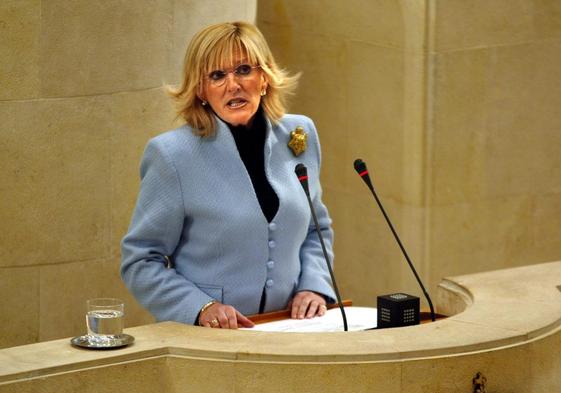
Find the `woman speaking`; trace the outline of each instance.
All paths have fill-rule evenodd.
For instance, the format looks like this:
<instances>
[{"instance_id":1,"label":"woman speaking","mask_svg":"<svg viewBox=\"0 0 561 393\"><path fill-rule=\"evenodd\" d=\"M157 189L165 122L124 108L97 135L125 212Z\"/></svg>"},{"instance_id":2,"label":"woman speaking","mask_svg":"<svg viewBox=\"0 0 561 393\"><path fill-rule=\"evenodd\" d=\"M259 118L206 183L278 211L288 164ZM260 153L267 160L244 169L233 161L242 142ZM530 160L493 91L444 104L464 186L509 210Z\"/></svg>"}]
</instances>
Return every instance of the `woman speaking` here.
<instances>
[{"instance_id":1,"label":"woman speaking","mask_svg":"<svg viewBox=\"0 0 561 393\"><path fill-rule=\"evenodd\" d=\"M286 99L296 86L298 76L290 76L277 65L263 36L255 26L244 22L214 24L195 34L186 51L182 84L171 92L185 125L155 137L147 144L141 164L141 186L130 227L122 242L121 277L137 300L159 320L169 320L215 328L253 327L247 315L290 308L292 318L309 318L326 313L326 303L335 301L330 278L305 195L294 172L295 165L302 163L308 167L310 192L327 248L331 254L333 235L328 211L321 200L320 171L320 146L313 122L305 116L284 114Z\"/></svg>"}]
</instances>

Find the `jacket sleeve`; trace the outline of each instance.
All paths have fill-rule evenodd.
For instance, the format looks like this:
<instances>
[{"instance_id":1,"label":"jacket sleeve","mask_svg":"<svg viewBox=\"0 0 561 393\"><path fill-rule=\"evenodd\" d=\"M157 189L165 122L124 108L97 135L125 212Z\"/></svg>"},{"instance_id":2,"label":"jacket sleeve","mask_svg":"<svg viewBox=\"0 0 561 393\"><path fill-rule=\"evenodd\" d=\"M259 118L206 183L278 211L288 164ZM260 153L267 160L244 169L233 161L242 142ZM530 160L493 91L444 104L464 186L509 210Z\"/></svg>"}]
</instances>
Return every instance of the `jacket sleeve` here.
<instances>
[{"instance_id":1,"label":"jacket sleeve","mask_svg":"<svg viewBox=\"0 0 561 393\"><path fill-rule=\"evenodd\" d=\"M138 301L158 320L171 320L190 324L194 323L202 306L213 299L206 294L174 269L166 268L165 256L172 255L178 243L183 230L185 211L180 181L172 161L156 138L150 141L146 148L141 165L141 186L137 202L129 229L121 244L122 255L121 276L126 285Z\"/></svg>"},{"instance_id":2,"label":"jacket sleeve","mask_svg":"<svg viewBox=\"0 0 561 393\"><path fill-rule=\"evenodd\" d=\"M328 302L333 303L337 301L332 286L331 278L326 263L317 231L311 216L307 236L300 250L301 272L297 291L307 290L316 292L325 296ZM321 150L317 133L313 122L309 120L310 137L309 146L317 160L315 163L308 168L310 194L324 242L332 267L333 265L333 237L332 222L327 209L322 200L322 190L319 178L321 162ZM309 173L312 171L316 173Z\"/></svg>"}]
</instances>

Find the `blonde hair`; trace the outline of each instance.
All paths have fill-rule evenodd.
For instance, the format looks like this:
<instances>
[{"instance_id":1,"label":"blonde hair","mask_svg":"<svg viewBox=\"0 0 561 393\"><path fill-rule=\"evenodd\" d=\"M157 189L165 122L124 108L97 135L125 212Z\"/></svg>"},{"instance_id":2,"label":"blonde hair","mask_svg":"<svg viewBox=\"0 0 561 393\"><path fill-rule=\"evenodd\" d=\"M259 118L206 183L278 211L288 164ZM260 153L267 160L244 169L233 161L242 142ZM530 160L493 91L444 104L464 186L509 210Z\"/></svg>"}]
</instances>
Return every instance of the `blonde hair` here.
<instances>
[{"instance_id":1,"label":"blonde hair","mask_svg":"<svg viewBox=\"0 0 561 393\"><path fill-rule=\"evenodd\" d=\"M257 27L247 22L234 22L211 25L205 28L196 34L192 39L187 49L184 61L183 81L181 85L176 88L168 87L168 91L174 100L177 108L177 115L185 120L187 124L191 126L195 134L205 137L214 135L216 124L212 109L207 105L202 105L201 96L205 77L213 70L223 68L227 65L233 65L235 56L241 54L245 55L248 61L257 66L264 72L267 83L266 95L261 97L261 105L265 114L273 123L277 123L285 113L287 96L293 93L297 85L300 74L291 76L277 65L264 37Z\"/></svg>"}]
</instances>

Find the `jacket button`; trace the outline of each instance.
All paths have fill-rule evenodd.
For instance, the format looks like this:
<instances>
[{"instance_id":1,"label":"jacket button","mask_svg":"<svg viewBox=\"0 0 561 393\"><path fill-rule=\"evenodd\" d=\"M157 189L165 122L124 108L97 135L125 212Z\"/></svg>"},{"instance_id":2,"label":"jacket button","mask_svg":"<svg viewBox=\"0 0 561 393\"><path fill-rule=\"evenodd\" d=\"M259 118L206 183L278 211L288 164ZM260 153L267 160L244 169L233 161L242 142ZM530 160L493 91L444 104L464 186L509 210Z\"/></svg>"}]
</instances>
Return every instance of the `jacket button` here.
<instances>
[{"instance_id":1,"label":"jacket button","mask_svg":"<svg viewBox=\"0 0 561 393\"><path fill-rule=\"evenodd\" d=\"M270 240L268 244L270 249L275 248L276 244L277 243L273 240Z\"/></svg>"},{"instance_id":2,"label":"jacket button","mask_svg":"<svg viewBox=\"0 0 561 393\"><path fill-rule=\"evenodd\" d=\"M268 224L270 225L268 226L270 231L275 231L277 227L276 223L272 222Z\"/></svg>"},{"instance_id":3,"label":"jacket button","mask_svg":"<svg viewBox=\"0 0 561 393\"><path fill-rule=\"evenodd\" d=\"M274 282L272 279L268 279L266 282L266 286L269 288L273 286Z\"/></svg>"},{"instance_id":4,"label":"jacket button","mask_svg":"<svg viewBox=\"0 0 561 393\"><path fill-rule=\"evenodd\" d=\"M271 260L266 263L268 264L266 264L268 269L273 269L274 267L275 262L272 260Z\"/></svg>"}]
</instances>

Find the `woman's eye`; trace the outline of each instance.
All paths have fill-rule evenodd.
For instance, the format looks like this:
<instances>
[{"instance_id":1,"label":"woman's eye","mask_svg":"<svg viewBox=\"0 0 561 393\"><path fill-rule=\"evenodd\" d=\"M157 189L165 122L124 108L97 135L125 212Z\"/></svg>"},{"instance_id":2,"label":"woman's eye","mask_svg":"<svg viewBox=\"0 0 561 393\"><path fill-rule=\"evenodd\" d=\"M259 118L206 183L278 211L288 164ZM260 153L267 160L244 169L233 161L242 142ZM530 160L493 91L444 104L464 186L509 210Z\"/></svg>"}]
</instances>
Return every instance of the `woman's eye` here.
<instances>
[{"instance_id":1,"label":"woman's eye","mask_svg":"<svg viewBox=\"0 0 561 393\"><path fill-rule=\"evenodd\" d=\"M242 64L236 68L236 73L240 75L247 75L250 73L251 73L252 68L250 65L246 64Z\"/></svg>"},{"instance_id":2,"label":"woman's eye","mask_svg":"<svg viewBox=\"0 0 561 393\"><path fill-rule=\"evenodd\" d=\"M209 74L209 78L212 80L219 80L223 79L226 75L225 71L217 70L215 71L214 71Z\"/></svg>"}]
</instances>

